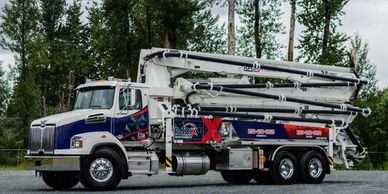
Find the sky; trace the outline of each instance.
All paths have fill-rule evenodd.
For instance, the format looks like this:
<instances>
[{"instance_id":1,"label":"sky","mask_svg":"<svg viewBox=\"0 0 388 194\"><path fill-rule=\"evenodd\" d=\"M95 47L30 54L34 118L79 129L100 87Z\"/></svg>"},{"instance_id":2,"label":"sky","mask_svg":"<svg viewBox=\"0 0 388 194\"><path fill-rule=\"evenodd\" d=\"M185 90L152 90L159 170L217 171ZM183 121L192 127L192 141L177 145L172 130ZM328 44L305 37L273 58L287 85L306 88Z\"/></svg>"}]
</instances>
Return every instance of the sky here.
<instances>
[{"instance_id":1,"label":"sky","mask_svg":"<svg viewBox=\"0 0 388 194\"><path fill-rule=\"evenodd\" d=\"M377 66L377 74L378 84L380 88L388 87L388 18L388 0L350 0L348 4L346 5L344 10L346 14L342 18L342 22L343 26L339 27L339 30L349 35L353 35L358 32L368 43L370 48L369 55L370 61ZM287 3L283 3L282 8L284 13L282 17L282 22L286 27L286 34L278 36L279 41L285 44L287 44L290 9ZM14 55L8 51L0 48L0 61L3 61L3 69L7 69L8 64L14 64ZM218 14L220 17L220 23L227 22L227 7L214 7L212 10L213 14ZM295 34L297 38L301 32L301 26L297 24ZM0 7L3 7L8 0L0 0ZM236 14L237 26L240 25ZM282 53L286 53L285 49ZM296 45L299 43L296 40Z\"/></svg>"}]
</instances>

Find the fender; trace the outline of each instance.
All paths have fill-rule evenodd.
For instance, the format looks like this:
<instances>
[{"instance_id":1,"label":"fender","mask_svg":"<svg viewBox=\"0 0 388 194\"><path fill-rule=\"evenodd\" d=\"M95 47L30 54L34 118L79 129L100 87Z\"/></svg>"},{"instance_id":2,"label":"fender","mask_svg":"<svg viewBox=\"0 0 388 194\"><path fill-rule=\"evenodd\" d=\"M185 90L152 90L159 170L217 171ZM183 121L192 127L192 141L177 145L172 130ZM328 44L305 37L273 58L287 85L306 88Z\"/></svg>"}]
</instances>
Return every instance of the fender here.
<instances>
[{"instance_id":1,"label":"fender","mask_svg":"<svg viewBox=\"0 0 388 194\"><path fill-rule=\"evenodd\" d=\"M325 150L322 147L318 146L314 146L298 145L283 145L278 147L270 154L269 159L271 161L273 161L274 160L277 153L279 151L285 148L289 148L293 147L300 148L315 148L319 150L326 155L327 155Z\"/></svg>"},{"instance_id":2,"label":"fender","mask_svg":"<svg viewBox=\"0 0 388 194\"><path fill-rule=\"evenodd\" d=\"M86 132L88 133L83 133L75 135L71 138L78 137L82 138L82 144L83 144L82 148L77 148L65 149L55 150L55 155L90 155L97 145L112 144L117 145L121 150L125 157L126 158L127 158L127 154L125 149L121 142L114 136L111 133L107 132ZM71 144L71 142L68 143Z\"/></svg>"}]
</instances>

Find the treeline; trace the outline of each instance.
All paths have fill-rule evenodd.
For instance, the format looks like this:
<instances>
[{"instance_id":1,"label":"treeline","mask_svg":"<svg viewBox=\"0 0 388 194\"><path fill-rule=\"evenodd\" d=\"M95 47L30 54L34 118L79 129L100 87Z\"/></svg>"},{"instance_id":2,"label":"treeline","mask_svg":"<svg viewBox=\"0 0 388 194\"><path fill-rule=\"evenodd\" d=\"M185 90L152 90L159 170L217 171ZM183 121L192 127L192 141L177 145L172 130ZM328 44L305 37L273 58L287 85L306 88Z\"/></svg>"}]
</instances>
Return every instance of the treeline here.
<instances>
[{"instance_id":1,"label":"treeline","mask_svg":"<svg viewBox=\"0 0 388 194\"><path fill-rule=\"evenodd\" d=\"M2 9L0 24L0 45L15 54L16 62L7 76L0 70L0 148L26 147L29 124L33 119L71 109L74 98L74 88L88 79L102 79L112 76L121 78L136 77L139 53L142 48L160 47L182 49L223 54L227 53L227 26L220 24L219 17L211 13L215 5L226 10L229 3L236 3L235 15L240 19L241 25L237 26L237 54L262 58L292 60L330 65L349 66L348 52L353 48L357 57L356 61L358 74L370 80L371 84L363 90L356 103L373 107L371 103L380 100L379 108L387 106L387 95L377 89L375 76L377 68L368 60L368 44L358 35L348 35L340 32L338 28L341 24L341 18L344 14L343 9L349 0L235 0L117 0L85 1L75 0L71 2L64 0L10 0ZM365 145L371 148L382 151L387 149L387 126L378 123L388 123L385 113L372 114L373 121L368 118L354 125ZM282 5L291 7L290 24L281 23ZM368 142L385 136L380 146L372 145ZM288 34L289 42L281 42L277 39L280 34ZM296 25L303 26L303 33L295 34ZM300 54L294 57L294 49L298 50ZM293 44L297 38L300 44ZM375 127L380 127L378 134ZM374 133L368 134L371 129Z\"/></svg>"}]
</instances>

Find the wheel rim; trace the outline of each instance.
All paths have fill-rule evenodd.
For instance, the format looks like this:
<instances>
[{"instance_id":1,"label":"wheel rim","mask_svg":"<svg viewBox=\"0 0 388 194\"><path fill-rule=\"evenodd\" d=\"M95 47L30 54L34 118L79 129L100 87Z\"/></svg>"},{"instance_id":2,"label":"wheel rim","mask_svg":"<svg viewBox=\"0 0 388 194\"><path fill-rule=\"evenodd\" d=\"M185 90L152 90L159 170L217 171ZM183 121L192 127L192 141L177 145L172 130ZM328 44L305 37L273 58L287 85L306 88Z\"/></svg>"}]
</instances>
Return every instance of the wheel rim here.
<instances>
[{"instance_id":1,"label":"wheel rim","mask_svg":"<svg viewBox=\"0 0 388 194\"><path fill-rule=\"evenodd\" d=\"M105 182L111 178L113 174L113 166L111 162L108 159L104 158L96 158L91 164L89 170L91 176L95 181L100 182Z\"/></svg>"},{"instance_id":2,"label":"wheel rim","mask_svg":"<svg viewBox=\"0 0 388 194\"><path fill-rule=\"evenodd\" d=\"M314 178L318 178L322 173L323 169L322 164L320 160L316 158L312 158L309 163L308 170L309 170L309 174Z\"/></svg>"},{"instance_id":3,"label":"wheel rim","mask_svg":"<svg viewBox=\"0 0 388 194\"><path fill-rule=\"evenodd\" d=\"M280 175L281 175L283 179L288 179L293 176L294 172L294 166L293 162L289 159L288 158L284 158L280 163L279 168Z\"/></svg>"}]
</instances>

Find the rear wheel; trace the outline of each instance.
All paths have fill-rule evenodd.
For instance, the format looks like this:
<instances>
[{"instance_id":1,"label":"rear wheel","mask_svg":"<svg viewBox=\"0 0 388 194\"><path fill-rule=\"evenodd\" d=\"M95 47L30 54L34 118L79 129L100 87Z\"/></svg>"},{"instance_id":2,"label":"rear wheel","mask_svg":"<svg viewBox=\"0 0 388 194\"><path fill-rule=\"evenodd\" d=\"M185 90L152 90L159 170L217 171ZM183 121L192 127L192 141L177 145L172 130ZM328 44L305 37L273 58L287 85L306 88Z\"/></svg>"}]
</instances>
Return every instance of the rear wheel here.
<instances>
[{"instance_id":1,"label":"rear wheel","mask_svg":"<svg viewBox=\"0 0 388 194\"><path fill-rule=\"evenodd\" d=\"M121 158L119 154L112 150L107 148L102 149L97 151L85 159L83 162L81 170L81 182L86 188L94 190L105 190L114 188L118 185L121 180L123 170L123 166L121 162Z\"/></svg>"},{"instance_id":2,"label":"rear wheel","mask_svg":"<svg viewBox=\"0 0 388 194\"><path fill-rule=\"evenodd\" d=\"M301 181L307 183L321 183L323 180L325 176L327 167L323 157L321 154L315 151L309 151L302 155L300 159L299 166L299 173Z\"/></svg>"},{"instance_id":3,"label":"rear wheel","mask_svg":"<svg viewBox=\"0 0 388 194\"><path fill-rule=\"evenodd\" d=\"M287 151L282 151L276 155L275 159L273 163L270 168L270 173L273 183L278 184L291 184L295 181L296 175L296 171L297 167L296 163L296 159L293 154Z\"/></svg>"},{"instance_id":4,"label":"rear wheel","mask_svg":"<svg viewBox=\"0 0 388 194\"><path fill-rule=\"evenodd\" d=\"M246 184L250 182L252 180L253 176L253 172L249 170L224 170L226 171L221 171L221 175L223 179L227 182L231 184Z\"/></svg>"},{"instance_id":5,"label":"rear wheel","mask_svg":"<svg viewBox=\"0 0 388 194\"><path fill-rule=\"evenodd\" d=\"M73 187L78 184L79 180L77 176L77 173L71 172L55 172L43 171L42 174L42 178L45 183L50 187L54 189L62 190L69 189Z\"/></svg>"}]
</instances>

